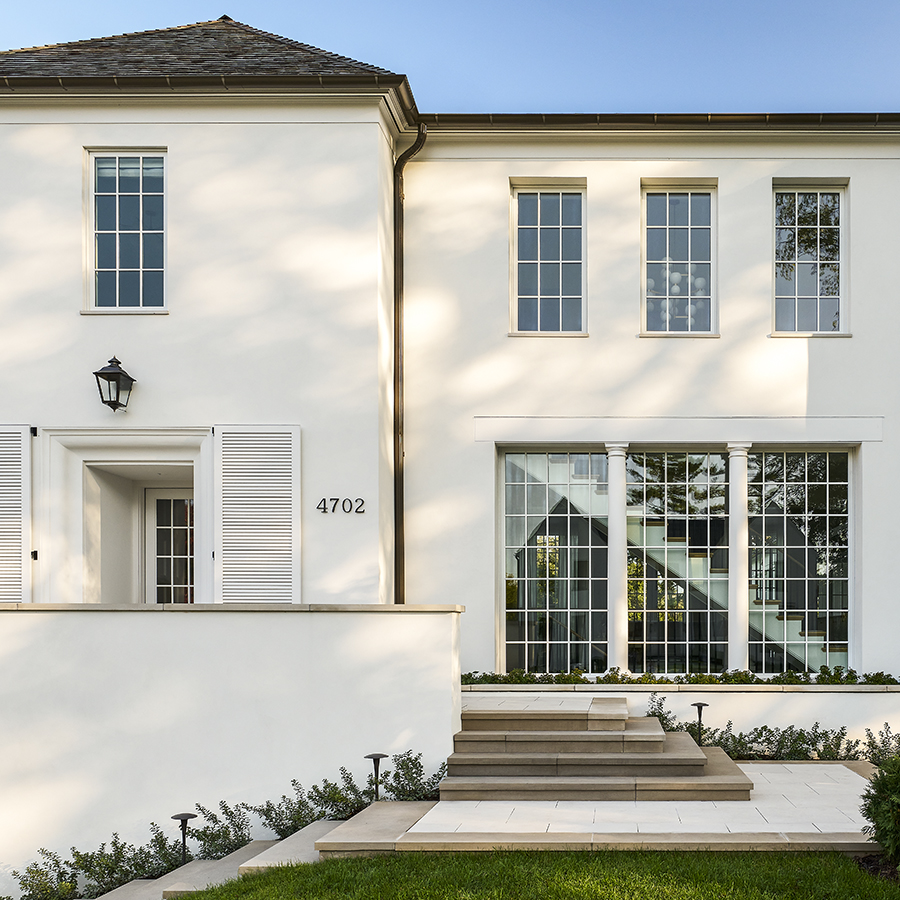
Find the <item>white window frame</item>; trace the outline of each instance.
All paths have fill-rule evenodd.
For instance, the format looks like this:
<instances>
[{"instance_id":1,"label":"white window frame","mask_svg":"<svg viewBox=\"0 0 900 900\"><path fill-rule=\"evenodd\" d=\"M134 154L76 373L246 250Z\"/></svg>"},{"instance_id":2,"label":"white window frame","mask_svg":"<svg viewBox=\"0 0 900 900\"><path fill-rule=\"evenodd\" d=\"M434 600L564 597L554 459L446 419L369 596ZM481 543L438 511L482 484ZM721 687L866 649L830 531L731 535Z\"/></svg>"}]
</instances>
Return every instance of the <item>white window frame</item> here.
<instances>
[{"instance_id":1,"label":"white window frame","mask_svg":"<svg viewBox=\"0 0 900 900\"><path fill-rule=\"evenodd\" d=\"M168 192L167 187L168 175L167 150L163 147L85 147L84 162L84 300L82 314L95 315L168 315L168 291L167 280L168 258L166 237L168 233ZM105 157L163 157L163 216L162 231L163 255L162 282L163 306L103 307L97 305L96 276L96 244L95 159ZM144 268L142 264L138 272L143 276ZM118 226L115 235L120 235Z\"/></svg>"},{"instance_id":2,"label":"white window frame","mask_svg":"<svg viewBox=\"0 0 900 900\"><path fill-rule=\"evenodd\" d=\"M716 181L663 181L643 180L641 187L641 212L640 223L641 231L640 320L639 336L653 338L719 338L719 311L717 283L717 236L718 230L717 211L718 207L717 200L718 187ZM697 331L650 331L647 326L647 276L648 262L647 243L648 239L647 206L647 195L655 193L706 193L710 195L710 277L709 282L710 322L709 330Z\"/></svg>"},{"instance_id":3,"label":"white window frame","mask_svg":"<svg viewBox=\"0 0 900 900\"><path fill-rule=\"evenodd\" d=\"M849 281L848 226L849 207L848 196L848 180L773 181L771 197L771 254L772 266L771 337L807 338L814 337L850 337L848 290ZM838 310L840 327L836 330L778 330L777 325L777 315L776 234L778 226L776 222L776 193L805 193L837 193L840 198L839 249L839 281Z\"/></svg>"},{"instance_id":4,"label":"white window frame","mask_svg":"<svg viewBox=\"0 0 900 900\"><path fill-rule=\"evenodd\" d=\"M510 206L510 324L509 337L588 337L587 303L587 194L585 179L570 179L532 182L524 179L511 183ZM576 194L581 195L581 328L577 330L562 330L562 313L560 309L560 330L520 330L518 319L518 255L519 251L518 230L518 200L519 194L541 193ZM538 325L540 325L540 302L538 298Z\"/></svg>"}]
</instances>

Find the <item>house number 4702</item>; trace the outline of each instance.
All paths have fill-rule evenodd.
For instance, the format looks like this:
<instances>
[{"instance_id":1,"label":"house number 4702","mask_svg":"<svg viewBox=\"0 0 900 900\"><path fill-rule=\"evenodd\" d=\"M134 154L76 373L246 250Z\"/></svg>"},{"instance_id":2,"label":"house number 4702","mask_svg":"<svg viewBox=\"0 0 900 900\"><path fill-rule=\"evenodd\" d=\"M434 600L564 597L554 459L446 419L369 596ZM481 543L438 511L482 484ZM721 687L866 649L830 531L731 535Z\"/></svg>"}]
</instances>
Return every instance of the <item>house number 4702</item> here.
<instances>
[{"instance_id":1,"label":"house number 4702","mask_svg":"<svg viewBox=\"0 0 900 900\"><path fill-rule=\"evenodd\" d=\"M364 499L360 498L353 499L349 498L322 498L316 507L319 510L323 513L335 513L339 511L347 514L352 513L360 514L365 513L365 503Z\"/></svg>"}]
</instances>

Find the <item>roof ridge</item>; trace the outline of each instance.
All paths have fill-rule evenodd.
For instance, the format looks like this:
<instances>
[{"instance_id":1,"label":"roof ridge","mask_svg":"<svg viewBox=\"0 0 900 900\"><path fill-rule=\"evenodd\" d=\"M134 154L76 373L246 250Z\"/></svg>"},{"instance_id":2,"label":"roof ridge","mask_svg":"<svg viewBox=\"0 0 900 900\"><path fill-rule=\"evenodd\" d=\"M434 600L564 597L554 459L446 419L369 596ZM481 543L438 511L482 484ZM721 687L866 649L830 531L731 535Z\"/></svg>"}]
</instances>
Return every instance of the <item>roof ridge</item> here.
<instances>
[{"instance_id":1,"label":"roof ridge","mask_svg":"<svg viewBox=\"0 0 900 900\"><path fill-rule=\"evenodd\" d=\"M262 30L224 15L220 19L212 21L226 21L245 30L293 47L322 54L337 61L344 61L378 70L383 73L388 74L389 70L358 60L277 34ZM201 24L211 24L209 23L197 23Z\"/></svg>"},{"instance_id":2,"label":"roof ridge","mask_svg":"<svg viewBox=\"0 0 900 900\"><path fill-rule=\"evenodd\" d=\"M125 38L133 38L184 31L221 24L289 48L315 54L337 63L348 64L366 69L376 74L393 74L389 70L280 35L257 28L236 20L226 14L216 19L162 28L116 34L30 47L0 50L0 58L14 58L17 54L65 48L75 48L86 45L104 45Z\"/></svg>"}]
</instances>

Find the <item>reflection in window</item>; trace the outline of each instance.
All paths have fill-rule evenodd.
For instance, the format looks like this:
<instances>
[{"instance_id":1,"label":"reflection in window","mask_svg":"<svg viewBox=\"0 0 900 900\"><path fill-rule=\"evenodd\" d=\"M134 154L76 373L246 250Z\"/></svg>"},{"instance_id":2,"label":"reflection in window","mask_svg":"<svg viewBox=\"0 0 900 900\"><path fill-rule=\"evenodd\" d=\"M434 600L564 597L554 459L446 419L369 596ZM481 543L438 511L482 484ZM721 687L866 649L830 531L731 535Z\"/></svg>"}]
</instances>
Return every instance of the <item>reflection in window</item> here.
<instances>
[{"instance_id":1,"label":"reflection in window","mask_svg":"<svg viewBox=\"0 0 900 900\"><path fill-rule=\"evenodd\" d=\"M717 453L660 452L656 453L632 453L627 456L628 572L628 667L632 672L715 673L727 669L728 545L728 503L727 454Z\"/></svg>"},{"instance_id":2,"label":"reflection in window","mask_svg":"<svg viewBox=\"0 0 900 900\"><path fill-rule=\"evenodd\" d=\"M531 672L606 671L607 665L607 521L608 509L607 458L605 453L507 453L505 459L505 589L507 670L524 669Z\"/></svg>"},{"instance_id":3,"label":"reflection in window","mask_svg":"<svg viewBox=\"0 0 900 900\"><path fill-rule=\"evenodd\" d=\"M749 454L748 492L750 575L750 670L769 673L818 670L820 666L848 665L848 545L849 517L848 453L844 452L770 452Z\"/></svg>"},{"instance_id":4,"label":"reflection in window","mask_svg":"<svg viewBox=\"0 0 900 900\"><path fill-rule=\"evenodd\" d=\"M645 329L649 332L709 332L713 329L712 312L712 192L671 191L667 192L648 192L645 196L646 209L645 262L646 266Z\"/></svg>"},{"instance_id":5,"label":"reflection in window","mask_svg":"<svg viewBox=\"0 0 900 900\"><path fill-rule=\"evenodd\" d=\"M841 194L835 191L776 191L775 197L775 330L781 332L836 332L841 330L840 295L840 206Z\"/></svg>"}]
</instances>

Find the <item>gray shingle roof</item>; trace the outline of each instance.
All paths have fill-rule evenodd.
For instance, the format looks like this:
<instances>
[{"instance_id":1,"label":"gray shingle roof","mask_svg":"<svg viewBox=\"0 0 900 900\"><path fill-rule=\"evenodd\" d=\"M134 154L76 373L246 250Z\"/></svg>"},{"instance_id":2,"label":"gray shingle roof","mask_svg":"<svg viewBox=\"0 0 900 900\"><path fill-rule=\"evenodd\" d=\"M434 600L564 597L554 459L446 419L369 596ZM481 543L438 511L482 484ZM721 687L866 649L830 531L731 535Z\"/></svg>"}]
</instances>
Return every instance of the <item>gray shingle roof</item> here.
<instances>
[{"instance_id":1,"label":"gray shingle roof","mask_svg":"<svg viewBox=\"0 0 900 900\"><path fill-rule=\"evenodd\" d=\"M327 76L394 75L388 70L340 56L287 38L265 32L223 16L217 20L171 28L92 39L75 42L0 52L0 77L53 78L118 78L220 76Z\"/></svg>"}]
</instances>

